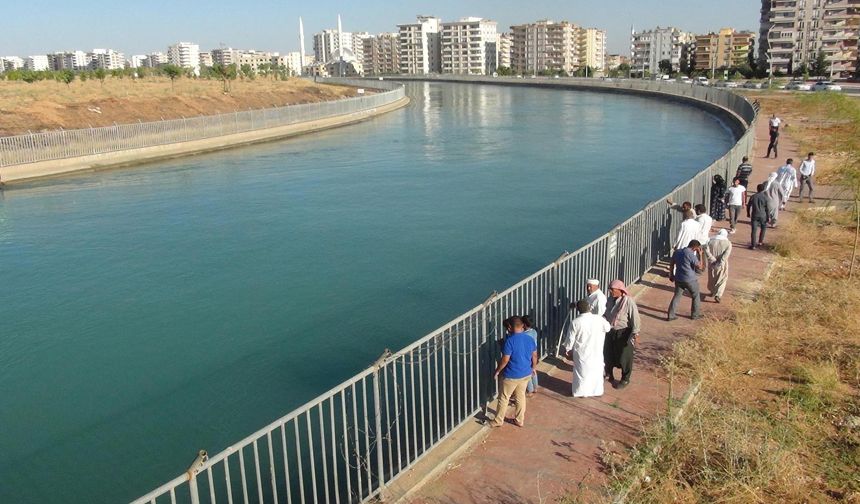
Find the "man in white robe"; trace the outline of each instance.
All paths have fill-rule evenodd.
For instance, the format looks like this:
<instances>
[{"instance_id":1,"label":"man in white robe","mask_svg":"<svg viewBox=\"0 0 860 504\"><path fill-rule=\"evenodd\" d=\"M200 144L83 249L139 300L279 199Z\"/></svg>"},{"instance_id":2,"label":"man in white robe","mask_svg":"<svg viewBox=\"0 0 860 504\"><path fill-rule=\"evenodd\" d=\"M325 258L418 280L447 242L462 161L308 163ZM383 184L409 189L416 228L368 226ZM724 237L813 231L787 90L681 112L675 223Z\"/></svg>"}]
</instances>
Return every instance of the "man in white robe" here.
<instances>
[{"instance_id":1,"label":"man in white robe","mask_svg":"<svg viewBox=\"0 0 860 504\"><path fill-rule=\"evenodd\" d=\"M600 285L599 280L595 279L587 279L586 289L588 293L587 299L590 306L590 312L596 315L603 316L606 310L607 298L605 294L601 290L599 286Z\"/></svg>"},{"instance_id":2,"label":"man in white robe","mask_svg":"<svg viewBox=\"0 0 860 504\"><path fill-rule=\"evenodd\" d=\"M793 165L793 159L788 159L785 165L779 168L777 172L778 176L778 181L782 187L785 194L785 198L780 209L785 209L786 203L792 195L794 189L798 184L797 171Z\"/></svg>"},{"instance_id":3,"label":"man in white robe","mask_svg":"<svg viewBox=\"0 0 860 504\"><path fill-rule=\"evenodd\" d=\"M611 326L605 318L591 313L589 301L584 299L575 304L580 314L569 326L565 342L565 348L568 357L573 361L572 390L573 397L595 397L603 395L604 390L604 358L603 354L605 337Z\"/></svg>"}]
</instances>

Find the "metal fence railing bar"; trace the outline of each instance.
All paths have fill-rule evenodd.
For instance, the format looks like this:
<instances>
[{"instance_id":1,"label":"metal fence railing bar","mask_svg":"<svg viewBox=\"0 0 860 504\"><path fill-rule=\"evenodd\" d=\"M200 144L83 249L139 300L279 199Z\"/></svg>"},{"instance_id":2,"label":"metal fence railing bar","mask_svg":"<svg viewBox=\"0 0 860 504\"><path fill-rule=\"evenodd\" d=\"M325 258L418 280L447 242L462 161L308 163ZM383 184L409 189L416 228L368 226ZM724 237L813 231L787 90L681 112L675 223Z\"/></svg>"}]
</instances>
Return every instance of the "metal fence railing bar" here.
<instances>
[{"instance_id":1,"label":"metal fence railing bar","mask_svg":"<svg viewBox=\"0 0 860 504\"><path fill-rule=\"evenodd\" d=\"M332 81L340 84L377 89L381 92L337 100L285 106L274 108L243 111L152 122L144 122L103 127L31 133L14 136L0 137L0 167L10 166L116 152L191 141L272 128L333 117L364 112L396 102L405 96L403 85L389 81L370 82L365 80L338 79Z\"/></svg>"},{"instance_id":2,"label":"metal fence railing bar","mask_svg":"<svg viewBox=\"0 0 860 504\"><path fill-rule=\"evenodd\" d=\"M385 495L386 488L434 447L475 416L497 393L497 383L490 378L500 349L497 343L503 336L502 320L516 314L530 314L538 332L541 358L553 355L571 302L585 295L584 286L587 278L596 278L605 284L616 277L633 284L665 255L680 225L680 214L668 208L667 196L675 201L708 201L713 174L728 175L752 149L757 109L744 99L720 90L691 90L682 91L727 109L746 121L745 132L730 151L669 194L653 202L611 230L573 253L564 253L552 263L397 352L386 352L369 368L138 499L135 504L222 502L362 503ZM660 83L655 89L668 90Z\"/></svg>"}]
</instances>

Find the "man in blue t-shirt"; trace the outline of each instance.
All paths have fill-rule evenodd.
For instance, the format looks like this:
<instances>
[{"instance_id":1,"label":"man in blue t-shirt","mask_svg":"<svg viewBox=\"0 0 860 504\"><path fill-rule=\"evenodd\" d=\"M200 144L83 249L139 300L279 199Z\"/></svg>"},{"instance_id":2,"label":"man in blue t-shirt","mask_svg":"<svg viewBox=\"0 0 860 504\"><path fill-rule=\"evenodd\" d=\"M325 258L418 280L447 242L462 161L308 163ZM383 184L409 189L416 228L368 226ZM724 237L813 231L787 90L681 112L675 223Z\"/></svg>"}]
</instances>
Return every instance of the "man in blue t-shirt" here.
<instances>
[{"instance_id":1,"label":"man in blue t-shirt","mask_svg":"<svg viewBox=\"0 0 860 504\"><path fill-rule=\"evenodd\" d=\"M513 316L510 320L514 332L505 339L503 350L503 355L494 373L494 379L498 379L499 375L503 377L499 393L495 418L490 422L490 427L500 427L504 422L507 408L512 395L516 398L516 417L513 423L521 428L524 424L524 419L526 408L526 390L538 361L537 346L534 340L526 333L522 318Z\"/></svg>"},{"instance_id":2,"label":"man in blue t-shirt","mask_svg":"<svg viewBox=\"0 0 860 504\"><path fill-rule=\"evenodd\" d=\"M676 320L676 308L685 291L690 293L692 297L692 319L701 319L700 305L701 301L698 280L698 274L702 269L700 260L701 254L701 243L697 240L691 240L687 247L676 251L672 257L669 272L669 280L675 283L675 291L669 307L667 321Z\"/></svg>"}]
</instances>

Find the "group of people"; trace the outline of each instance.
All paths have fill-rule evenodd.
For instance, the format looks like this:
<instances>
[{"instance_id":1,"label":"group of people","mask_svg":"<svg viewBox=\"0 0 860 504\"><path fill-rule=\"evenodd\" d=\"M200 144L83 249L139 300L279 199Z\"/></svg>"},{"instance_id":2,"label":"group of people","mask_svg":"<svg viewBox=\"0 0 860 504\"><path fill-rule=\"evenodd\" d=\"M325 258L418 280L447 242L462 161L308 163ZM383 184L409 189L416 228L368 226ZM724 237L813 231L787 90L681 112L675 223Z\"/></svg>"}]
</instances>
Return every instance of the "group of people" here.
<instances>
[{"instance_id":1,"label":"group of people","mask_svg":"<svg viewBox=\"0 0 860 504\"><path fill-rule=\"evenodd\" d=\"M623 389L629 385L632 373L635 348L639 344L640 316L636 302L629 294L622 280L614 280L609 287L609 297L601 291L599 281L592 279L585 284L588 296L569 306L577 317L565 325L562 334L561 345L565 350L565 355L573 361L572 396L577 397L589 397L600 396L604 393L604 381L608 380L616 389ZM529 334L529 330L534 331L527 316L516 316L503 321L507 337L501 342L502 354L494 373L494 379L501 379L495 416L490 422L491 427L503 426L509 404L515 404L514 425L524 426L527 398L536 388L536 368L538 361L537 333ZM615 367L621 370L620 380L616 380L614 374Z\"/></svg>"}]
</instances>

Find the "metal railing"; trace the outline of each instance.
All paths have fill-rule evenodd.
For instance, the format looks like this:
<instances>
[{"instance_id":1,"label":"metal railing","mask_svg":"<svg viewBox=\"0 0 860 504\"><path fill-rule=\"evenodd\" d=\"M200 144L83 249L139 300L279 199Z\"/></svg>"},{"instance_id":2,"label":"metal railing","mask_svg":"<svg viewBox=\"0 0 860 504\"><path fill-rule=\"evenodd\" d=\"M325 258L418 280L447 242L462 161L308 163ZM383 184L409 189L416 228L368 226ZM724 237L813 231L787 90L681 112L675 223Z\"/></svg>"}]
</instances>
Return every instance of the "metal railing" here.
<instances>
[{"instance_id":1,"label":"metal railing","mask_svg":"<svg viewBox=\"0 0 860 504\"><path fill-rule=\"evenodd\" d=\"M364 112L393 103L406 96L402 85L388 81L375 81L339 79L335 83L360 87L381 89L383 92L344 99L228 113L169 120L83 129L63 130L4 137L0 137L0 167L108 153L204 139L277 127L349 114Z\"/></svg>"},{"instance_id":2,"label":"metal railing","mask_svg":"<svg viewBox=\"0 0 860 504\"><path fill-rule=\"evenodd\" d=\"M371 367L256 432L134 502L138 504L219 502L358 503L385 496L385 488L459 427L476 415L496 393L496 383L491 377L499 351L497 341L503 337L502 320L516 314L530 314L539 335L539 348L542 358L555 353L560 330L568 315L569 303L585 295L584 286L587 278L598 278L605 284L616 277L633 284L665 254L680 225L680 214L669 209L664 196L607 233L573 253L566 253L550 264L501 293L494 293L483 303L394 354L387 351ZM708 201L712 176L718 174L727 178L753 146L756 109L745 100L710 90L714 102L729 105L734 113L749 119L745 133L728 153L667 196L676 201Z\"/></svg>"}]
</instances>

